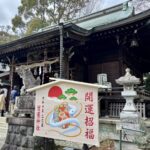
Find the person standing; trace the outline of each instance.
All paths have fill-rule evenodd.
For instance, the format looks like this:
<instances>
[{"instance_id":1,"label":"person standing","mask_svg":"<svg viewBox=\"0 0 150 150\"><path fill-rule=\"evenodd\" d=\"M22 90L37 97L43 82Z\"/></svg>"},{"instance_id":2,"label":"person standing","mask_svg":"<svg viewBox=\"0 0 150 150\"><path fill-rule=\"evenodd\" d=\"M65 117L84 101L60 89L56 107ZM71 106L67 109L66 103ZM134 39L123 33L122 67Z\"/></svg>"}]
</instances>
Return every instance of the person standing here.
<instances>
[{"instance_id":1,"label":"person standing","mask_svg":"<svg viewBox=\"0 0 150 150\"><path fill-rule=\"evenodd\" d=\"M19 92L18 91L17 86L14 86L13 90L11 91L10 100L10 111L12 115L14 110L15 105L16 97L19 96Z\"/></svg>"},{"instance_id":2,"label":"person standing","mask_svg":"<svg viewBox=\"0 0 150 150\"><path fill-rule=\"evenodd\" d=\"M5 116L4 115L5 107L5 97L3 89L0 93L0 105L1 117Z\"/></svg>"}]
</instances>

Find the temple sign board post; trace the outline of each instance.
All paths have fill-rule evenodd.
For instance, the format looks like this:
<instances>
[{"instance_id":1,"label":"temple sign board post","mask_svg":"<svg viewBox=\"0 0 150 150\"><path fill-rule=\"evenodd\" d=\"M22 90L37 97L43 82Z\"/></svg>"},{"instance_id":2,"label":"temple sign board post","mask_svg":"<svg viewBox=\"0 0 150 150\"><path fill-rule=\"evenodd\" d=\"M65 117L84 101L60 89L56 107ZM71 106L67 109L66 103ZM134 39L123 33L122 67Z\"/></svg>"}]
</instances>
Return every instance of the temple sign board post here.
<instances>
[{"instance_id":1,"label":"temple sign board post","mask_svg":"<svg viewBox=\"0 0 150 150\"><path fill-rule=\"evenodd\" d=\"M98 88L104 88L104 86L93 84L86 83L60 79L54 79L55 81L33 88L26 90L29 92L36 91L35 113L34 132L34 136L46 137L58 140L65 140L65 141L81 143L90 145L94 145L99 147L99 120L98 97Z\"/></svg>"}]
</instances>

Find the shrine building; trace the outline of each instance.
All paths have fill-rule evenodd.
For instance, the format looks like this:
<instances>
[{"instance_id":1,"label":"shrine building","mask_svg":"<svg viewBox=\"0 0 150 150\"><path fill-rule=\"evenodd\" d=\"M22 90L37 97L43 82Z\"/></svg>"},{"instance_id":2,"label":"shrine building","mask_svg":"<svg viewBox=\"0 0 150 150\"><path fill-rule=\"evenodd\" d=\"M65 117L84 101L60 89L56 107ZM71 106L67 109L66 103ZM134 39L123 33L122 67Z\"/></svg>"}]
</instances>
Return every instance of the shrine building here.
<instances>
[{"instance_id":1,"label":"shrine building","mask_svg":"<svg viewBox=\"0 0 150 150\"><path fill-rule=\"evenodd\" d=\"M150 45L150 10L137 14L134 13L134 9L130 2L127 2L86 16L56 25L44 28L36 33L2 45L0 45L0 61L4 64L8 64L10 68L9 77L9 92L16 84L20 89L23 84L22 80L16 72L15 70L22 65L30 69L34 77L35 78L39 77L41 81L41 84L49 82L49 77L60 77L60 78L104 85L108 86L108 89L100 92L99 94L100 104L100 117L119 117L120 112L124 105L125 101L121 96L120 92L123 89L116 84L115 80L124 74L125 68L129 67L134 75L141 79L142 82L139 88L137 87L138 96L135 102L140 113L143 118L150 118L150 94L143 90L143 76L150 71L150 51L149 53ZM7 100L7 110L9 101Z\"/></svg>"}]
</instances>

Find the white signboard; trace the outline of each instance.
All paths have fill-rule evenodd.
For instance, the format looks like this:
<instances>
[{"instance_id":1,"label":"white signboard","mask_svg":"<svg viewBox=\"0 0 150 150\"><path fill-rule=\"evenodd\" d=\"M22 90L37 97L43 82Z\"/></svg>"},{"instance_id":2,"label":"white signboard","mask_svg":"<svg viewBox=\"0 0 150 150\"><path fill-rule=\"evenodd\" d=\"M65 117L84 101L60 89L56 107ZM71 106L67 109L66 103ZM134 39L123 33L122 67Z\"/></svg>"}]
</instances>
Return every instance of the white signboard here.
<instances>
[{"instance_id":1,"label":"white signboard","mask_svg":"<svg viewBox=\"0 0 150 150\"><path fill-rule=\"evenodd\" d=\"M75 142L88 144L92 145L99 146L99 137L98 139L99 131L98 98L98 87L84 85L80 84L66 83L56 82L58 83L43 87L36 90L36 96L35 113L35 117L34 136L48 137L49 138L63 140Z\"/></svg>"}]
</instances>

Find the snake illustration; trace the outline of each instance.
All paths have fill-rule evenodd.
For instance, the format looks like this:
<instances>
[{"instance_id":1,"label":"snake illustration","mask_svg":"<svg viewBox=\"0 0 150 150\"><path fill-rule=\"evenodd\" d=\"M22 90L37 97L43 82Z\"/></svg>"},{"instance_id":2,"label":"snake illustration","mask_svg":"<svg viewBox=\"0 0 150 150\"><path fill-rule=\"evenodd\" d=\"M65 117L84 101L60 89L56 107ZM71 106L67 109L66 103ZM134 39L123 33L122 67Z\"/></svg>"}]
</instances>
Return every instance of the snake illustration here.
<instances>
[{"instance_id":1,"label":"snake illustration","mask_svg":"<svg viewBox=\"0 0 150 150\"><path fill-rule=\"evenodd\" d=\"M75 137L81 134L81 130L79 121L76 117L81 113L82 107L81 108L81 109L77 115L76 112L77 114L77 109L74 105L68 104L68 108L69 108L68 110L69 114L69 118L67 118L58 122L54 120L56 119L54 119L56 114L56 113L57 112L53 111L48 115L46 121L47 119L47 124L51 126L52 127L60 127L60 128L67 124L69 124L69 128L65 129L64 130L63 132L59 132L55 130L50 130L53 131L58 132L59 134L69 137ZM69 135L75 131L78 130L79 130L79 133L77 133L74 135Z\"/></svg>"}]
</instances>

